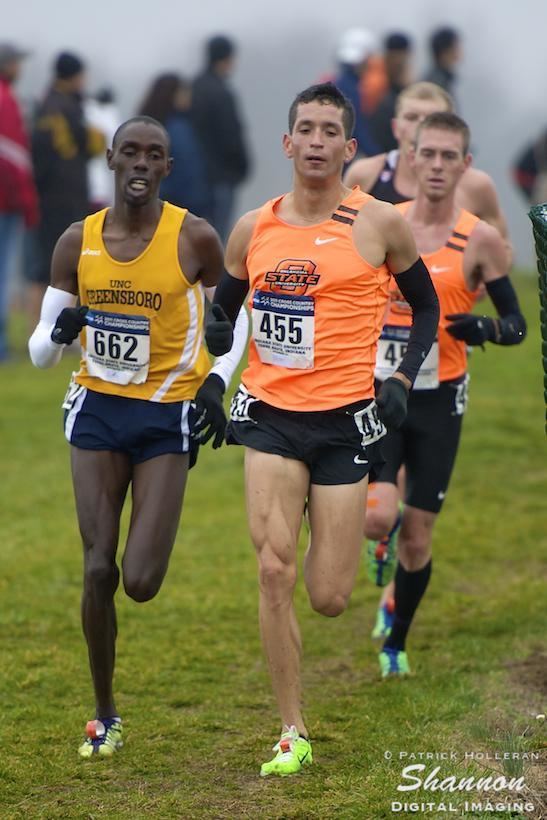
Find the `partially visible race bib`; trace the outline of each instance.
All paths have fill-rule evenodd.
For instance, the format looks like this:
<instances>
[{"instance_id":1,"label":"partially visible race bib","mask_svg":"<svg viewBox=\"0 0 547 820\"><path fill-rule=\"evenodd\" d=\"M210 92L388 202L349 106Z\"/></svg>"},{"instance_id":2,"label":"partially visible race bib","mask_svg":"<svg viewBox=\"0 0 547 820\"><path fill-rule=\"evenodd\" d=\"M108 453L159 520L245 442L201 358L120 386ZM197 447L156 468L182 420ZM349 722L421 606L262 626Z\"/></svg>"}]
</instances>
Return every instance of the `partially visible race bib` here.
<instances>
[{"instance_id":1,"label":"partially visible race bib","mask_svg":"<svg viewBox=\"0 0 547 820\"><path fill-rule=\"evenodd\" d=\"M73 373L61 406L65 410L70 411L79 395L87 389L74 381L76 374L74 371Z\"/></svg>"},{"instance_id":2,"label":"partially visible race bib","mask_svg":"<svg viewBox=\"0 0 547 820\"><path fill-rule=\"evenodd\" d=\"M252 314L252 334L261 362L293 369L311 369L314 365L314 334L315 302L313 297L278 294L256 290L253 297Z\"/></svg>"},{"instance_id":3,"label":"partially visible race bib","mask_svg":"<svg viewBox=\"0 0 547 820\"><path fill-rule=\"evenodd\" d=\"M251 422L256 424L256 422L250 415L250 407L258 401L258 400L247 391L243 384L240 384L231 401L230 408L230 420L236 422Z\"/></svg>"},{"instance_id":4,"label":"partially visible race bib","mask_svg":"<svg viewBox=\"0 0 547 820\"><path fill-rule=\"evenodd\" d=\"M361 440L362 448L372 444L380 439L387 433L387 429L378 417L378 409L375 401L372 401L368 406L361 410L351 414L361 435Z\"/></svg>"},{"instance_id":5,"label":"partially visible race bib","mask_svg":"<svg viewBox=\"0 0 547 820\"><path fill-rule=\"evenodd\" d=\"M375 377L383 382L393 374L399 366L407 349L410 332L410 327L394 325L385 325L378 342L375 371ZM414 390L427 390L436 389L439 385L439 349L438 340L435 340L427 356L421 366L413 387Z\"/></svg>"},{"instance_id":6,"label":"partially visible race bib","mask_svg":"<svg viewBox=\"0 0 547 820\"><path fill-rule=\"evenodd\" d=\"M86 334L86 364L89 375L118 385L139 384L146 382L150 360L150 323L148 317L89 310L86 316L87 321Z\"/></svg>"}]
</instances>

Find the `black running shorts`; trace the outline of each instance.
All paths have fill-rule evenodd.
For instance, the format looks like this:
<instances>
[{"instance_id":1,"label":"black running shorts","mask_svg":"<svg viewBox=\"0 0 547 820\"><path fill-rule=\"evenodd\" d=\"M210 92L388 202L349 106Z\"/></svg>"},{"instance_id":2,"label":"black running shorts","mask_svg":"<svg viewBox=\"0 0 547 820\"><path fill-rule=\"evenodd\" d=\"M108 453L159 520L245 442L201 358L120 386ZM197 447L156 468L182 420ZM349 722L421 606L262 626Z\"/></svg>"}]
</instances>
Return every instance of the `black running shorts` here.
<instances>
[{"instance_id":1,"label":"black running shorts","mask_svg":"<svg viewBox=\"0 0 547 820\"><path fill-rule=\"evenodd\" d=\"M227 444L240 444L263 452L301 461L309 468L311 484L328 485L349 484L358 482L369 474L372 481L382 464L380 441L385 435L385 427L379 422L374 399L367 399L347 406L326 411L298 412L276 408L255 398L241 385L232 400L227 435Z\"/></svg>"},{"instance_id":2,"label":"black running shorts","mask_svg":"<svg viewBox=\"0 0 547 820\"><path fill-rule=\"evenodd\" d=\"M378 481L396 484L399 467L404 464L406 469L406 487L405 502L414 507L435 513L440 511L447 491L458 448L463 418L467 403L467 390L469 377L467 375L454 382L442 382L437 389L411 391L408 402L408 414L402 427L396 431L389 432L382 442L382 447L385 463L378 476Z\"/></svg>"}]
</instances>

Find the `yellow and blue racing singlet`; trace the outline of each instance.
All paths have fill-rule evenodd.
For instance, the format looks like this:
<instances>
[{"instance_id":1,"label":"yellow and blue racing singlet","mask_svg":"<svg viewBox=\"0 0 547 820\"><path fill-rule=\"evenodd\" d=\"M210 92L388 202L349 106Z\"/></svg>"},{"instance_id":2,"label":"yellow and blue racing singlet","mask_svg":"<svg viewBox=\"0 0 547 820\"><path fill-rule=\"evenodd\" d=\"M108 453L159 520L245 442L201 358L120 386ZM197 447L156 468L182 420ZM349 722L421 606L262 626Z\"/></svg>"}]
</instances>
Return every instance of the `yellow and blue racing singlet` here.
<instances>
[{"instance_id":1,"label":"yellow and blue racing singlet","mask_svg":"<svg viewBox=\"0 0 547 820\"><path fill-rule=\"evenodd\" d=\"M204 295L201 283L190 284L179 264L178 247L179 234L187 211L166 202L152 240L138 257L128 262L117 261L109 253L103 241L103 226L108 208L87 217L84 222L82 247L78 268L79 299L82 305L88 306L87 323L81 334L83 354L80 369L74 381L94 391L157 402L175 402L194 398L211 366L203 341Z\"/></svg>"}]
</instances>

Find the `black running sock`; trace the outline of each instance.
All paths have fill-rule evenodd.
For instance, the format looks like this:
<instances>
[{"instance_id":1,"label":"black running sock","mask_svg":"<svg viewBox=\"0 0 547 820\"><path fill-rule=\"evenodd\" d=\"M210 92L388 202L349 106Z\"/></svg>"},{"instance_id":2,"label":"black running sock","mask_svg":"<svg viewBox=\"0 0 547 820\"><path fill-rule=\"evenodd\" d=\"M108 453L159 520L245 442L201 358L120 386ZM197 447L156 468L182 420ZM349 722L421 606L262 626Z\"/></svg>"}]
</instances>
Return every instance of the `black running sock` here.
<instances>
[{"instance_id":1,"label":"black running sock","mask_svg":"<svg viewBox=\"0 0 547 820\"><path fill-rule=\"evenodd\" d=\"M384 648L390 648L404 651L406 637L416 610L427 588L431 576L432 564L431 559L422 569L412 572L408 571L398 562L395 575L395 608L393 626L390 634L384 644Z\"/></svg>"}]
</instances>

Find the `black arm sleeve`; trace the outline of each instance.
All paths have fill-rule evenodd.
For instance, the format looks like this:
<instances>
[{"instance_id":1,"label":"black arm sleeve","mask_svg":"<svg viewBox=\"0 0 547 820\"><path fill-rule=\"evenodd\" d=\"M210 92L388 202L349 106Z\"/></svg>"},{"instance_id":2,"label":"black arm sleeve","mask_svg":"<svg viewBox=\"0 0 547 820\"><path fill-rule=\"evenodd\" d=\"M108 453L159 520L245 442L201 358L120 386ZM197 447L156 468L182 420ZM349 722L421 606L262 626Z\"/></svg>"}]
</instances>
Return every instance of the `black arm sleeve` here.
<instances>
[{"instance_id":1,"label":"black arm sleeve","mask_svg":"<svg viewBox=\"0 0 547 820\"><path fill-rule=\"evenodd\" d=\"M504 276L486 284L487 292L499 315L495 337L489 340L501 345L511 345L518 344L524 340L527 331L526 322L521 312L516 293L508 276Z\"/></svg>"},{"instance_id":2,"label":"black arm sleeve","mask_svg":"<svg viewBox=\"0 0 547 820\"><path fill-rule=\"evenodd\" d=\"M428 271L422 259L418 259L408 270L394 275L397 285L405 299L411 307L413 319L407 350L397 370L414 382L420 367L428 353L436 336L439 317L439 302Z\"/></svg>"},{"instance_id":3,"label":"black arm sleeve","mask_svg":"<svg viewBox=\"0 0 547 820\"><path fill-rule=\"evenodd\" d=\"M214 303L218 304L222 307L233 326L249 289L249 282L247 279L243 280L234 277L225 270L219 283L216 287L214 299Z\"/></svg>"}]
</instances>

